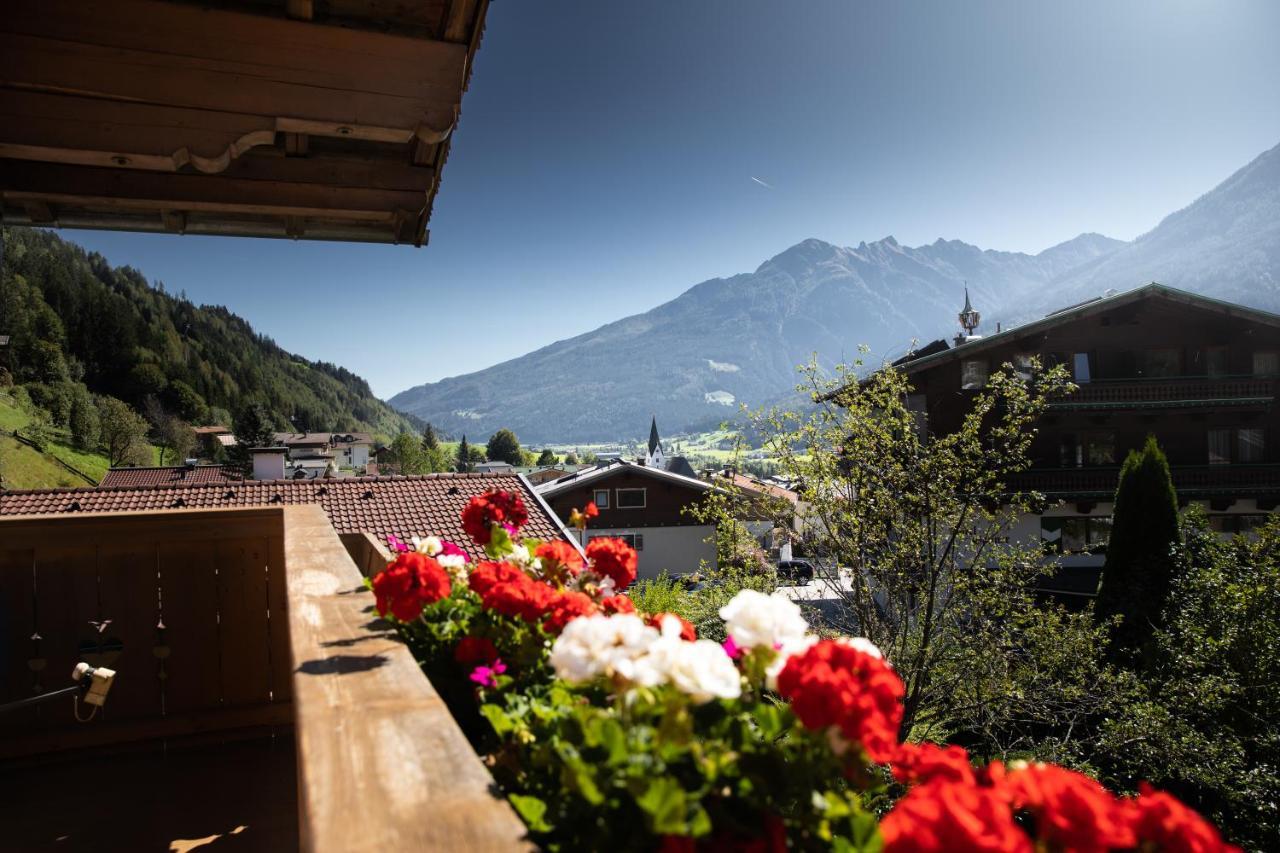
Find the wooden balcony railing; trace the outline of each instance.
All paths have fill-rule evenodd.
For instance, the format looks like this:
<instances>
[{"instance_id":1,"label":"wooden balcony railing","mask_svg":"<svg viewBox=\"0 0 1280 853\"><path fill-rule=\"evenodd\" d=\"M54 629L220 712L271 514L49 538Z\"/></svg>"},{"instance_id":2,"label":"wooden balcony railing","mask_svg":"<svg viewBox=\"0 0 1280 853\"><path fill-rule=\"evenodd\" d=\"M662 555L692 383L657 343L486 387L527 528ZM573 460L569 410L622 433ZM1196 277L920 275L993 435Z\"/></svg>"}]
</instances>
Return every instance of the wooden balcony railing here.
<instances>
[{"instance_id":1,"label":"wooden balcony railing","mask_svg":"<svg viewBox=\"0 0 1280 853\"><path fill-rule=\"evenodd\" d=\"M124 748L183 742L192 734L226 738L240 732L269 730L296 739L297 835L301 849L317 851L526 850L524 825L495 790L492 779L427 678L390 626L378 619L360 570L374 571L385 555L368 536L341 541L319 506L284 507L0 519L0 703L67 686L77 660L110 666L119 672L106 705L90 723L76 721L70 700L26 708L0 716L0 759L41 768L43 784L69 792L111 785L111 779L82 780L76 758ZM112 814L109 823L145 820L147 804L139 801L136 814ZM190 798L219 798L219 791L191 789Z\"/></svg>"},{"instance_id":2,"label":"wooden balcony railing","mask_svg":"<svg viewBox=\"0 0 1280 853\"><path fill-rule=\"evenodd\" d=\"M1180 378L1172 377L1159 379L1100 380L1079 385L1076 391L1050 404L1050 409L1116 408L1130 406L1155 406L1168 407L1197 405L1248 404L1262 404L1276 399L1276 380L1269 378L1241 377L1194 377Z\"/></svg>"},{"instance_id":3,"label":"wooden balcony railing","mask_svg":"<svg viewBox=\"0 0 1280 853\"><path fill-rule=\"evenodd\" d=\"M1175 487L1181 496L1280 493L1280 464L1232 464L1226 465L1172 466L1171 471ZM1011 479L1010 488L1021 491L1033 490L1049 494L1084 495L1098 497L1114 494L1118 481L1119 466L1057 469L1031 469Z\"/></svg>"}]
</instances>

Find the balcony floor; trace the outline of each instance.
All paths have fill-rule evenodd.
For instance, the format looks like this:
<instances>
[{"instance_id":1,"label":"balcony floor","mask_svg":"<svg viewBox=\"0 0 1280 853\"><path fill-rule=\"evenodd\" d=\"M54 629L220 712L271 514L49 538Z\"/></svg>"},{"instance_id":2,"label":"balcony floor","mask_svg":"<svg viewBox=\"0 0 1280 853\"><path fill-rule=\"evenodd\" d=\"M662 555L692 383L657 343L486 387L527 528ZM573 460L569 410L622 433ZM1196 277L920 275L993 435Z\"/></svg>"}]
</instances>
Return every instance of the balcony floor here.
<instances>
[{"instance_id":1,"label":"balcony floor","mask_svg":"<svg viewBox=\"0 0 1280 853\"><path fill-rule=\"evenodd\" d=\"M166 753L151 745L134 751L82 758L60 757L0 769L0 801L4 815L0 848L27 851L210 851L285 851L298 849L295 747L291 731L274 737L170 747Z\"/></svg>"}]
</instances>

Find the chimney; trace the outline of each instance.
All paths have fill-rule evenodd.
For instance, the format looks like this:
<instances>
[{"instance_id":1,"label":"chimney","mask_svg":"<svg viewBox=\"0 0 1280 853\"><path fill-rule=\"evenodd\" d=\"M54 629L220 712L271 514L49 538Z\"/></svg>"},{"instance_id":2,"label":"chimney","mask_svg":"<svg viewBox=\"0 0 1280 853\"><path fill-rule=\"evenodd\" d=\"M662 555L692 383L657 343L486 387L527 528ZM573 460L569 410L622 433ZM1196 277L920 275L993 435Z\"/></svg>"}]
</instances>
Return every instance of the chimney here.
<instances>
[{"instance_id":1,"label":"chimney","mask_svg":"<svg viewBox=\"0 0 1280 853\"><path fill-rule=\"evenodd\" d=\"M251 448L253 459L253 480L277 480L284 479L285 459L286 451L284 447Z\"/></svg>"}]
</instances>

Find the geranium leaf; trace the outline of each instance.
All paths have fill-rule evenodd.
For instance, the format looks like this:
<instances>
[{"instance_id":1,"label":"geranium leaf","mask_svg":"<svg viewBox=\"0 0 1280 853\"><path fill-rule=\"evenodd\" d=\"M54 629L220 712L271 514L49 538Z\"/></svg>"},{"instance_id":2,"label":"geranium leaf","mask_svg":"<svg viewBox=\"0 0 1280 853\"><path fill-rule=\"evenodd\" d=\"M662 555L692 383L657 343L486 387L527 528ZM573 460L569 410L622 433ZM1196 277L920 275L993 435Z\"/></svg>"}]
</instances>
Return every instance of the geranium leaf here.
<instances>
[{"instance_id":1,"label":"geranium leaf","mask_svg":"<svg viewBox=\"0 0 1280 853\"><path fill-rule=\"evenodd\" d=\"M511 793L508 798L522 819L533 832L549 832L552 828L545 819L547 808L547 803L536 797Z\"/></svg>"}]
</instances>

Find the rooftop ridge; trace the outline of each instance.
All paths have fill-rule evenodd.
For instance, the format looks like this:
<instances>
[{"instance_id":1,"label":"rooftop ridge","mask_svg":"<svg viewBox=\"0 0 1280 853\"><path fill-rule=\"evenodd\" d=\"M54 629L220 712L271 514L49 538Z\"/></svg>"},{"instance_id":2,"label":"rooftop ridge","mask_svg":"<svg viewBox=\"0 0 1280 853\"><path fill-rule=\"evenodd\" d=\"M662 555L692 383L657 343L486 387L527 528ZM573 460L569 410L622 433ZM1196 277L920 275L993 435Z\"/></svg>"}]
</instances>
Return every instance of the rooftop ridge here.
<instances>
[{"instance_id":1,"label":"rooftop ridge","mask_svg":"<svg viewBox=\"0 0 1280 853\"><path fill-rule=\"evenodd\" d=\"M41 489L12 489L0 490L0 497L15 495L41 495L131 492L141 492L176 489L198 489L213 488L226 489L231 485L244 486L294 485L329 486L351 483L401 482L410 481L486 479L509 479L519 481L520 475L514 472L438 472L429 474L407 475L382 475L308 479L293 480L288 478L267 480L244 479L221 482L205 482L195 483L178 481L151 485L62 487ZM166 469L171 466L151 466Z\"/></svg>"}]
</instances>

